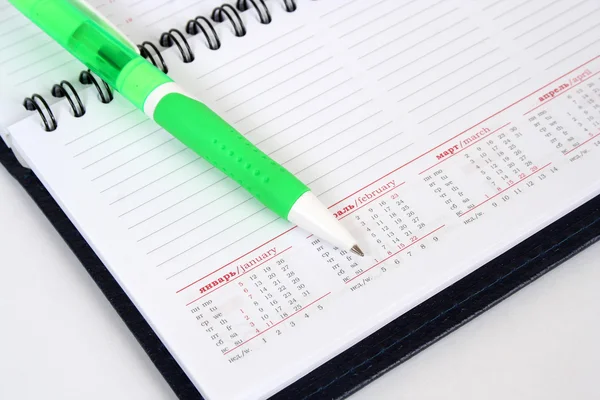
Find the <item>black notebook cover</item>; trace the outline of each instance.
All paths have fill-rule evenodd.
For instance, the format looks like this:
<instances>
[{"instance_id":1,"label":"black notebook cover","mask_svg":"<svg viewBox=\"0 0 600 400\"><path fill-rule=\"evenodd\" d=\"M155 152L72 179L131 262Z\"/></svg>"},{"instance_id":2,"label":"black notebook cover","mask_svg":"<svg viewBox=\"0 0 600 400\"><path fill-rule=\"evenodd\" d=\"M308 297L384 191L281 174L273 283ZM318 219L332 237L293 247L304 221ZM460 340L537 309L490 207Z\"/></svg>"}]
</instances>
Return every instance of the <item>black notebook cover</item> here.
<instances>
[{"instance_id":1,"label":"black notebook cover","mask_svg":"<svg viewBox=\"0 0 600 400\"><path fill-rule=\"evenodd\" d=\"M467 322L535 279L596 241L600 236L600 196L598 196L477 270L400 317L272 397L274 399L335 399L345 397ZM10 149L0 139L0 161L29 194L70 247L180 399L202 399L202 397L122 289L31 170L22 167Z\"/></svg>"}]
</instances>

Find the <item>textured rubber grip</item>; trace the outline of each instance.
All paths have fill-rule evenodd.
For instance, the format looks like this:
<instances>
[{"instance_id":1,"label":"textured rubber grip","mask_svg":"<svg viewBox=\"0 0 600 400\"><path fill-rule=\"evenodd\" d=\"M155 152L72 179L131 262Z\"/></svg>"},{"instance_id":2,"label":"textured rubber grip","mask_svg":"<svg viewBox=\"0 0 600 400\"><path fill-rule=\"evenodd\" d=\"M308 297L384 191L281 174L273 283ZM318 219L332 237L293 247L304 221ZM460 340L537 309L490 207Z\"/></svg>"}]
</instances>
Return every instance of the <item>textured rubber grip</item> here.
<instances>
[{"instance_id":1,"label":"textured rubber grip","mask_svg":"<svg viewBox=\"0 0 600 400\"><path fill-rule=\"evenodd\" d=\"M266 155L204 104L196 100L179 93L169 93L159 101L153 115L155 121L180 141L234 180L275 213L286 219L292 206L300 196L310 189L293 175Z\"/></svg>"}]
</instances>

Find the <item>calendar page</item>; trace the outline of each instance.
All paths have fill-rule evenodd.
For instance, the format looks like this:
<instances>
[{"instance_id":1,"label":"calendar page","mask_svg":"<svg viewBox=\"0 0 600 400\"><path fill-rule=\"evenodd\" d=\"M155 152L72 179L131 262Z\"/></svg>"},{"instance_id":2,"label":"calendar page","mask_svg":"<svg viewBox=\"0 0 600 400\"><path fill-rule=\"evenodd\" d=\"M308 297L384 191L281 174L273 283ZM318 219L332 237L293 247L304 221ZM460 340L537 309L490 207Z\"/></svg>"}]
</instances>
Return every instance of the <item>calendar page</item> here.
<instances>
[{"instance_id":1,"label":"calendar page","mask_svg":"<svg viewBox=\"0 0 600 400\"><path fill-rule=\"evenodd\" d=\"M189 39L197 56L193 64L178 63L175 49L163 55L174 67L170 75L226 119L246 137L301 179L354 235L367 254L363 259L331 245L277 217L233 182L119 97L107 105L88 100L88 114L81 118L70 117L68 102L57 106L58 130L50 134L42 131L35 116L10 127L15 149L23 156L138 307L202 394L211 399L267 398L420 303L600 193L600 46L597 2L491 0L355 1L301 1L293 14L273 5L271 24L262 24L245 12L248 36L224 36L222 49L212 53L196 38Z\"/></svg>"}]
</instances>

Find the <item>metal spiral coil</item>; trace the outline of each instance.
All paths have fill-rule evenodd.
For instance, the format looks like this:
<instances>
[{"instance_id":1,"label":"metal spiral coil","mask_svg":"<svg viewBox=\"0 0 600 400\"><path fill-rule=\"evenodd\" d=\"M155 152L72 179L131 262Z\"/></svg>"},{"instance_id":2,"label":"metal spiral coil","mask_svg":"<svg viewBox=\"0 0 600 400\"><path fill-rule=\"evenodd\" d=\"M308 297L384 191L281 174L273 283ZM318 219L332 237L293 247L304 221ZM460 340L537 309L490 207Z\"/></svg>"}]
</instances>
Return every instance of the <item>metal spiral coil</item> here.
<instances>
[{"instance_id":1,"label":"metal spiral coil","mask_svg":"<svg viewBox=\"0 0 600 400\"><path fill-rule=\"evenodd\" d=\"M172 47L173 44L175 44L179 50L182 56L184 63L189 63L194 61L195 57L188 42L180 31L176 29L171 29L167 32L164 32L161 36L159 43L164 47Z\"/></svg>"},{"instance_id":2,"label":"metal spiral coil","mask_svg":"<svg viewBox=\"0 0 600 400\"><path fill-rule=\"evenodd\" d=\"M265 4L263 0L258 0L258 2L255 0L238 0L236 6L238 10L243 11L247 11L249 8L248 1L252 4L257 13L262 24L268 24L272 22L272 18L268 8Z\"/></svg>"},{"instance_id":3,"label":"metal spiral coil","mask_svg":"<svg viewBox=\"0 0 600 400\"><path fill-rule=\"evenodd\" d=\"M43 97L36 93L29 97L24 99L23 105L27 110L32 111L37 111L42 121L45 131L50 132L56 130L58 126L57 122L52 111L50 107L46 101Z\"/></svg>"},{"instance_id":4,"label":"metal spiral coil","mask_svg":"<svg viewBox=\"0 0 600 400\"><path fill-rule=\"evenodd\" d=\"M83 104L79 95L76 90L70 82L63 80L59 84L55 84L52 88L51 92L54 97L61 98L66 98L70 105L74 116L76 119L85 115L86 110Z\"/></svg>"},{"instance_id":5,"label":"metal spiral coil","mask_svg":"<svg viewBox=\"0 0 600 400\"><path fill-rule=\"evenodd\" d=\"M141 45L137 45L141 56L151 61L153 65L160 69L165 75L169 71L164 59L160 53L159 49L153 43L148 41L144 41Z\"/></svg>"},{"instance_id":6,"label":"metal spiral coil","mask_svg":"<svg viewBox=\"0 0 600 400\"><path fill-rule=\"evenodd\" d=\"M102 103L106 104L110 103L113 99L113 94L111 89L109 85L103 80L101 80L102 84L101 86L98 81L91 72L90 70L80 72L79 82L85 85L93 84L97 90L99 98Z\"/></svg>"}]
</instances>

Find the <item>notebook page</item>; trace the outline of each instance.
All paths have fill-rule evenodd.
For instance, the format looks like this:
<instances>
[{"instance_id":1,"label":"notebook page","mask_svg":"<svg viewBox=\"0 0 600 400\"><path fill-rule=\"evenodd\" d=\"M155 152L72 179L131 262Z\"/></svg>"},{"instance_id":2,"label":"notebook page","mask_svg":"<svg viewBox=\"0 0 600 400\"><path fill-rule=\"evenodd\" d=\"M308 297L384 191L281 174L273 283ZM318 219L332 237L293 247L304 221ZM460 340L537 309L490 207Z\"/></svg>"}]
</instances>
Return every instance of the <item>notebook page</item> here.
<instances>
[{"instance_id":1,"label":"notebook page","mask_svg":"<svg viewBox=\"0 0 600 400\"><path fill-rule=\"evenodd\" d=\"M303 2L291 15L274 8L272 25L261 25L244 14L250 34L243 38L229 37L218 52L205 51L193 40L198 60L189 65L178 64L171 74L266 152L301 178L354 234L368 254L363 260L332 247L280 220L235 185L118 97L109 106L88 101L89 115L79 119L69 118L65 104L58 111L59 129L51 135L36 129L40 122L32 117L10 128L17 147L136 304L202 393L211 399L265 398L600 192L600 180L595 173L600 133L599 53L596 2L538 1L469 2L452 0L402 1ZM168 51L167 62L177 54Z\"/></svg>"},{"instance_id":2,"label":"notebook page","mask_svg":"<svg viewBox=\"0 0 600 400\"><path fill-rule=\"evenodd\" d=\"M80 89L78 82L79 73L86 68L24 16L6 0L0 0L0 106L5 111L0 118L0 125L7 126L28 115L21 105L24 98L35 93L43 95L48 102L55 101L50 92L53 85L65 79ZM200 15L209 15L211 10L224 2L217 0L183 0L166 2L161 0L91 0L90 4L122 31L135 43L150 41L158 46L160 35L171 28L178 27L182 32L186 21Z\"/></svg>"}]
</instances>

